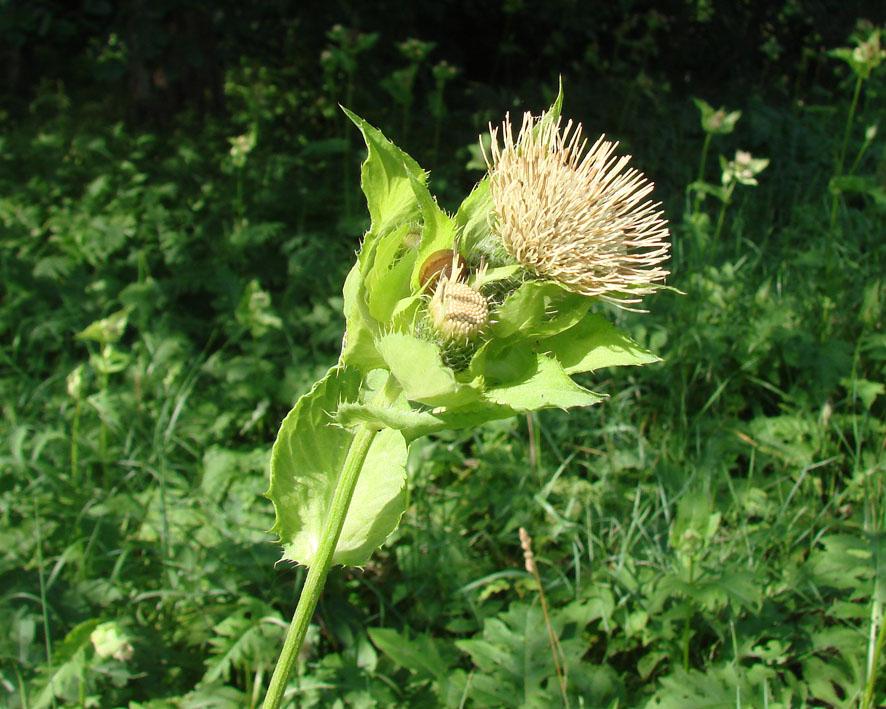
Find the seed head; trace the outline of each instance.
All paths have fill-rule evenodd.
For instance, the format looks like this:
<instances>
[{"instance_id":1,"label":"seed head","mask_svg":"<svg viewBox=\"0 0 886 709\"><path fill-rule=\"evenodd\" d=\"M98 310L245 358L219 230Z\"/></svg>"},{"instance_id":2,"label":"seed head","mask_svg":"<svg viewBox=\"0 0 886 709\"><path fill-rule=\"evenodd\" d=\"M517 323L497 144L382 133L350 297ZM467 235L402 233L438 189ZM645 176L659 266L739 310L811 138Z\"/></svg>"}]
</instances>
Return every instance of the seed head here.
<instances>
[{"instance_id":1,"label":"seed head","mask_svg":"<svg viewBox=\"0 0 886 709\"><path fill-rule=\"evenodd\" d=\"M637 303L641 295L653 292L668 273L658 265L668 258L667 225L656 205L645 199L654 187L638 170L625 168L631 156L612 157L617 144L599 138L588 151L581 125L568 121L561 131L560 122L525 114L517 141L508 116L502 126L502 146L498 143L498 129L491 129L491 160L487 157L494 208L493 226L509 255L536 275L558 281L574 292L603 298L617 304Z\"/></svg>"}]
</instances>

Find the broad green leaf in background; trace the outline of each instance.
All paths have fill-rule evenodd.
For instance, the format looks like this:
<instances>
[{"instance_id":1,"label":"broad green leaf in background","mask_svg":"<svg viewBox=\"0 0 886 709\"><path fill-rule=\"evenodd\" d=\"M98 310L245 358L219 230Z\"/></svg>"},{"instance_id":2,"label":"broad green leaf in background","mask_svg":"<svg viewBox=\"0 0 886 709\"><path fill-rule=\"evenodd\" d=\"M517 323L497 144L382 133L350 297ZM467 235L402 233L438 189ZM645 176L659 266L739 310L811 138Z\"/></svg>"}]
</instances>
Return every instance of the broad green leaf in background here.
<instances>
[{"instance_id":1,"label":"broad green leaf in background","mask_svg":"<svg viewBox=\"0 0 886 709\"><path fill-rule=\"evenodd\" d=\"M415 681L424 682L430 680L436 683L436 693L442 706L459 706L463 701L469 682L465 672L452 666L458 662L458 658L448 642L436 640L430 634L418 634L414 639L391 628L371 628L367 630L374 644L395 662L415 674Z\"/></svg>"},{"instance_id":2,"label":"broad green leaf in background","mask_svg":"<svg viewBox=\"0 0 886 709\"><path fill-rule=\"evenodd\" d=\"M540 606L514 602L508 610L484 621L482 639L458 640L454 645L469 655L478 669L466 691L477 706L525 708L561 706L562 700L553 660L549 637ZM558 648L565 671L568 693L574 697L581 696L585 701L585 706L604 707L614 706L613 701L622 691L619 678L606 663L588 663L584 657L587 650L587 644L579 635L567 638L560 637ZM565 615L556 614L550 617L554 633L561 637Z\"/></svg>"},{"instance_id":3,"label":"broad green leaf in background","mask_svg":"<svg viewBox=\"0 0 886 709\"><path fill-rule=\"evenodd\" d=\"M360 372L354 368L334 367L309 393L302 397L283 422L272 451L270 487L267 494L274 504L277 517L272 532L277 533L284 548L284 558L306 565L313 563L324 522L353 433L336 425L330 413L342 401L358 401L361 382ZM399 431L388 429L378 433L371 445L359 478L333 559L333 564L362 565L396 527L405 509L406 441Z\"/></svg>"},{"instance_id":4,"label":"broad green leaf in background","mask_svg":"<svg viewBox=\"0 0 886 709\"><path fill-rule=\"evenodd\" d=\"M77 683L84 675L89 657L92 651L91 633L103 622L98 618L93 618L79 624L69 631L63 640L54 649L51 670L47 672L46 681L42 689L36 696L32 696L30 706L39 709L50 706L56 706L55 698L70 698L76 690Z\"/></svg>"}]
</instances>

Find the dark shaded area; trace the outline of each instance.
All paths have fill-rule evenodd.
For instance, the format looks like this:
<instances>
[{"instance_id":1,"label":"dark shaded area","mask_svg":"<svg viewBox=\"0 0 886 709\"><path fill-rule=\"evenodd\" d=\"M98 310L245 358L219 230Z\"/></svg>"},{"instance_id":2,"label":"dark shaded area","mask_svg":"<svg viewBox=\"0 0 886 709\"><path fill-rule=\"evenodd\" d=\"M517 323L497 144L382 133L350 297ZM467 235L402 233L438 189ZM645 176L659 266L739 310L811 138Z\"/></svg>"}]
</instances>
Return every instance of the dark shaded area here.
<instances>
[{"instance_id":1,"label":"dark shaded area","mask_svg":"<svg viewBox=\"0 0 886 709\"><path fill-rule=\"evenodd\" d=\"M299 81L307 85L322 84L323 72L318 63L331 27L338 24L381 36L376 50L360 67L362 73L380 72L398 63L394 43L412 37L438 44L432 60L443 58L461 69L461 94L472 104L471 94L508 90L528 99L561 74L587 87L643 73L651 83L710 96L775 88L779 77L801 65L818 82L819 50L843 42L860 16L879 24L884 19L884 3L861 0L849 2L797 1L777 2L644 2L627 0L609 4L578 2L472 2L465 0L431 3L307 3L165 2L84 0L79 3L19 0L0 4L0 54L3 58L2 91L10 106L24 107L41 83L61 81L81 98L92 97L120 107L132 121L163 121L183 109L218 112L223 106L223 74L248 58L269 67L299 67ZM365 92L374 91L375 81L360 82Z\"/></svg>"}]
</instances>

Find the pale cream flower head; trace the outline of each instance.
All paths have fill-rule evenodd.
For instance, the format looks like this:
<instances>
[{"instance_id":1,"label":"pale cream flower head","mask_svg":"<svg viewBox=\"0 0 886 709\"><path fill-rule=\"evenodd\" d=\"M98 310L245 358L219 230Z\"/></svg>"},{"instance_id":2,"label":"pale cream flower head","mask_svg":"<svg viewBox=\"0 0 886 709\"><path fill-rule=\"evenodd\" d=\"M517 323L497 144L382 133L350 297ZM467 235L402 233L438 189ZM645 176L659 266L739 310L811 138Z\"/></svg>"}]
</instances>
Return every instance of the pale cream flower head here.
<instances>
[{"instance_id":1,"label":"pale cream flower head","mask_svg":"<svg viewBox=\"0 0 886 709\"><path fill-rule=\"evenodd\" d=\"M516 141L508 115L502 126L502 146L498 142L498 129L491 128L490 186L494 204L493 227L509 255L536 275L558 281L573 292L604 298L616 304L638 303L641 296L655 291L668 272L658 265L668 258L667 223L657 205L646 199L654 185L635 169L626 169L630 156L612 157L617 144L599 138L588 151L587 140L581 140L582 125L568 121L561 131L560 122L544 115L536 119L526 112Z\"/></svg>"}]
</instances>

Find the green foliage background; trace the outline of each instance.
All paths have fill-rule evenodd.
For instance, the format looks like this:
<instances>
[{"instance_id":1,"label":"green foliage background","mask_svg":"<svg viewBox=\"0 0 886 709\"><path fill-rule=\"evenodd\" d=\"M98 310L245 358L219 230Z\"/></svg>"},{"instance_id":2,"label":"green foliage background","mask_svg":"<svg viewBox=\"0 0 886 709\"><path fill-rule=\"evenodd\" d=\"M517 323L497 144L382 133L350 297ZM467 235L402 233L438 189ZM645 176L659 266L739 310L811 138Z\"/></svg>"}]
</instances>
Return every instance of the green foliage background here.
<instances>
[{"instance_id":1,"label":"green foliage background","mask_svg":"<svg viewBox=\"0 0 886 709\"><path fill-rule=\"evenodd\" d=\"M11 706L243 707L259 703L303 578L272 543L273 508L265 498L271 441L286 411L336 361L343 331L341 287L369 218L359 190L360 138L339 102L379 127L430 171L431 189L451 211L483 174L476 136L505 113L547 108L563 75L566 116L582 121L589 136L605 131L655 183L673 230L671 291L647 300L648 314L599 311L665 361L638 369L602 369L578 378L610 399L580 413L544 412L418 440L407 463L409 507L397 533L363 570L333 571L293 687L298 706L557 706L562 700L535 583L523 569L518 527L531 533L572 706L857 706L886 700L877 636L882 623L886 521L886 335L883 331L886 157L882 134L864 135L886 112L886 70L874 68L853 105L857 74L829 49L848 46L858 18L884 24L879 4L717 3L528 4L453 3L403 10L401 2L322 7L222 3L184 10L176 3L82 3L76 13L60 2L0 4L0 45L6 65L0 114L0 618L0 704ZM738 148L771 159L756 188L741 186L722 203L716 154L731 160ZM692 96L742 113L733 133L712 136L706 168L698 175L705 137ZM846 165L837 166L850 114Z\"/></svg>"}]
</instances>

